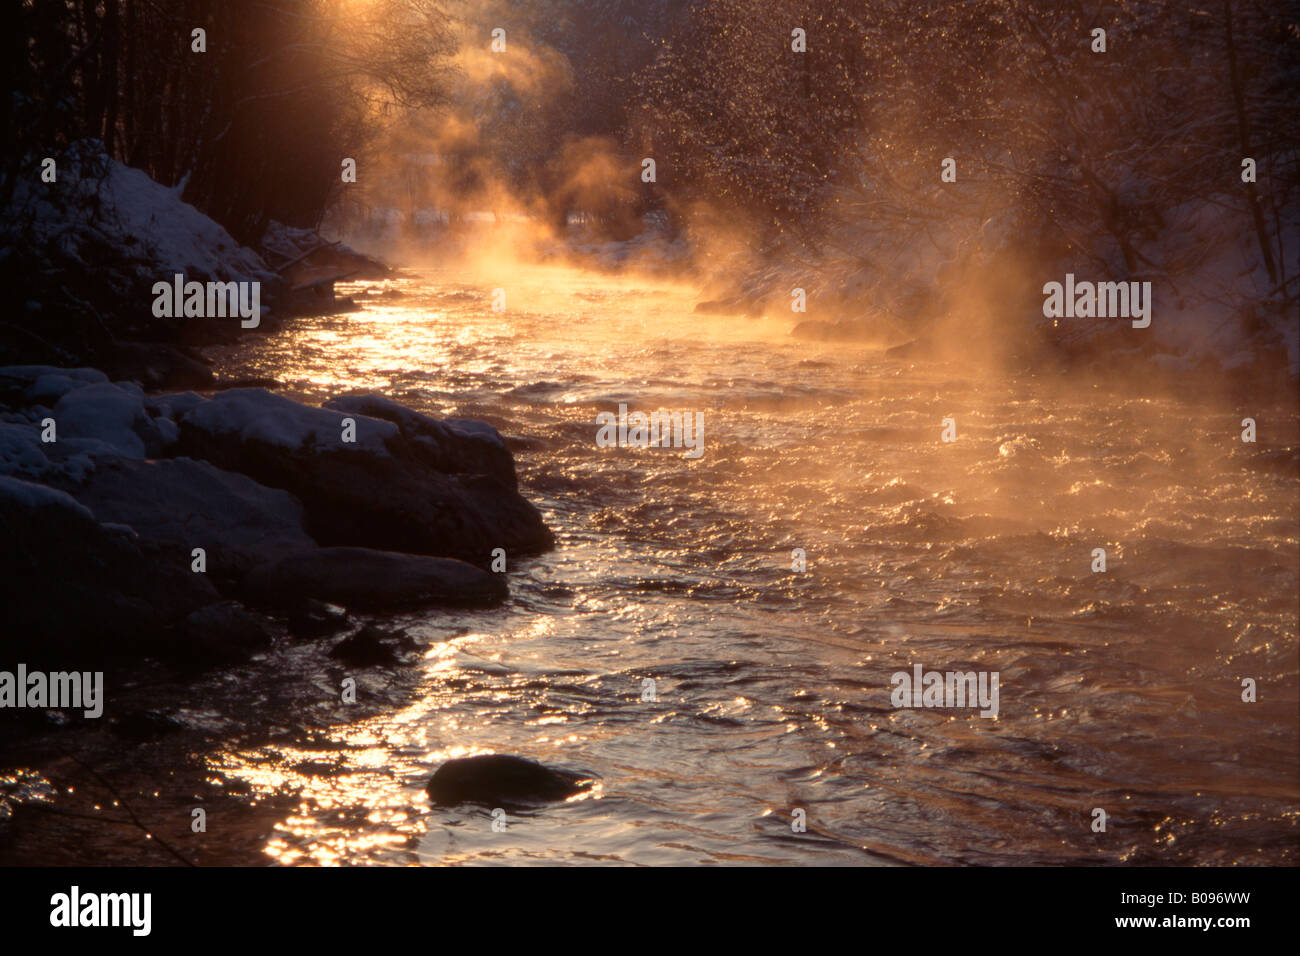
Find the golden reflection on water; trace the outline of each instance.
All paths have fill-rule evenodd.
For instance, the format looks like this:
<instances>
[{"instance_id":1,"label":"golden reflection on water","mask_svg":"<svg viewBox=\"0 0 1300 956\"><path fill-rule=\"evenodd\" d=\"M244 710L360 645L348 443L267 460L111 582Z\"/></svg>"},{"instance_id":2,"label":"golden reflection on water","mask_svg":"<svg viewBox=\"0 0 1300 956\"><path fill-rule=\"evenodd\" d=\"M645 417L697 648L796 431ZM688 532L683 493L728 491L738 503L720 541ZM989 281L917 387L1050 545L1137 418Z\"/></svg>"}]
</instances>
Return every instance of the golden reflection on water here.
<instances>
[{"instance_id":1,"label":"golden reflection on water","mask_svg":"<svg viewBox=\"0 0 1300 956\"><path fill-rule=\"evenodd\" d=\"M334 865L359 861L411 862L412 850L427 831L428 801L423 789L433 769L447 760L495 752L491 747L475 744L441 744L437 741L481 729L448 712L457 696L450 688L457 678L499 662L503 655L495 650L472 656L472 649L493 635L471 632L428 645L421 662L424 687L410 704L352 723L340 723L326 729L327 749L279 744L247 750L233 750L218 754L208 762L218 779L240 781L252 802L292 793L298 808L276 824L263 852L274 862L287 865ZM573 732L557 736L547 730L534 735L531 742L538 754L580 747L585 737ZM539 616L517 628L513 637L522 640L543 639L555 630L554 620ZM551 728L569 723L569 716L560 714L520 720L520 727ZM599 780L589 790L568 799L568 804L601 798L604 788ZM507 705L513 697L504 690L496 698Z\"/></svg>"},{"instance_id":2,"label":"golden reflection on water","mask_svg":"<svg viewBox=\"0 0 1300 956\"><path fill-rule=\"evenodd\" d=\"M1007 384L971 386L877 363L878 353L851 344L792 345L786 324L693 314L693 288L522 266L500 275L393 284L404 296L378 296L364 283L350 287L364 311L301 323L231 360L241 374L270 374L313 399L351 391L381 391L432 414L514 418L501 430L536 441L515 457L561 482L550 498L526 488L564 537L555 553L511 569L513 602L448 635L438 611L410 631L427 644L411 699L326 729L321 743L261 745L214 756L214 775L248 785L253 801L291 794L295 802L264 847L269 860L287 864L549 861L585 854L632 862L720 861L743 843L759 857L792 852L752 829L781 802L826 795L828 859L858 861L876 820L889 814L893 858L923 860L944 825L948 841L983 838L984 861L1079 859L1089 853L1048 828L1034 844L1033 820L1072 826L1076 797L1124 787L1135 766L1172 779L1171 794L1191 801L1296 795L1294 782L1267 783L1269 760L1283 771L1295 765L1285 738L1270 741L1241 782L1224 779L1232 744L1179 739L1179 752L1145 729L1223 724L1222 700L1190 700L1186 678L1248 653L1270 660L1295 642L1295 626L1261 611L1241 581L1223 580L1213 601L1195 592L1201 569L1180 565L1171 581L1130 580L1131 541L1146 533L1186 563L1208 548L1294 541L1294 517L1274 484L1247 473L1218 488L1202 476L1223 467L1218 446L1166 449L1188 417L1136 398L1096 429L1097 408L1039 396L1027 403ZM490 842L473 812L431 813L422 787L445 759L504 751L575 766L593 752L641 802L634 811L589 813L605 788L515 826L510 841ZM1035 688L990 721L864 708L874 682L905 654L1005 660L1008 690ZM642 397L670 408L694 401L711 413L705 439L726 452L675 468L648 450L565 449L596 408ZM1178 642L1151 647L1150 621L1197 612L1187 673L1144 674L1184 654ZM1075 574L1081 544L1105 544L1116 571L1105 581ZM788 575L790 547L806 547L820 591ZM938 447L939 420L952 406L965 407L957 446ZM1147 616L1139 631L1120 614L1141 594ZM658 679L658 706L638 702L640 678ZM509 286L509 311L490 312L490 290ZM1157 820L1184 822L1188 812L1159 803ZM1268 628L1246 643L1234 635L1267 617ZM1154 831L1165 849L1175 844L1174 822ZM1150 856L1117 846L1114 858L1150 862ZM1252 808L1224 812L1249 831ZM552 581L570 589L567 600L541 594ZM937 540L918 541L914 528L930 522ZM584 843L563 827L581 818Z\"/></svg>"}]
</instances>

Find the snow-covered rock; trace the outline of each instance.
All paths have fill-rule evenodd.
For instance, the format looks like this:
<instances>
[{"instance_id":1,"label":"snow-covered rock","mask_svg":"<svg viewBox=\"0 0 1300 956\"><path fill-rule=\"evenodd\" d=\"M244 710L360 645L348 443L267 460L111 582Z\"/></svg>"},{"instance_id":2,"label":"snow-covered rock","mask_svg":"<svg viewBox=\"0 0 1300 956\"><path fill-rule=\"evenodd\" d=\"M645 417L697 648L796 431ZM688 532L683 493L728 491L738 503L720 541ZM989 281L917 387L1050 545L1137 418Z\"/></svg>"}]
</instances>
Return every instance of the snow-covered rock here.
<instances>
[{"instance_id":1,"label":"snow-covered rock","mask_svg":"<svg viewBox=\"0 0 1300 956\"><path fill-rule=\"evenodd\" d=\"M7 420L0 422L0 475L50 482L58 480L78 481L95 470L97 460L144 456L145 451L157 452L176 439L176 425L165 420L142 417L132 400L137 397L104 383L84 387L91 390L109 389L104 409L94 406L96 391L85 399L67 401L62 412L38 405L7 415ZM48 442L42 440L46 420L53 421L56 440ZM81 390L65 392L65 399Z\"/></svg>"},{"instance_id":2,"label":"snow-covered rock","mask_svg":"<svg viewBox=\"0 0 1300 956\"><path fill-rule=\"evenodd\" d=\"M266 488L242 474L223 471L208 463L185 458L144 461L122 459L100 460L95 470L81 481L62 485L80 502L88 507L100 521L129 525L142 540L175 555L175 561L188 564L193 548L204 548L208 575L219 581L236 581L255 565L316 545L303 529L301 504L285 491Z\"/></svg>"},{"instance_id":3,"label":"snow-covered rock","mask_svg":"<svg viewBox=\"0 0 1300 956\"><path fill-rule=\"evenodd\" d=\"M24 659L63 665L151 656L187 667L225 664L244 659L268 641L266 620L227 599L235 597L297 615L322 600L359 608L392 608L433 604L480 605L497 603L507 595L504 577L482 570L498 547L515 556L548 548L553 540L536 509L516 492L514 462L498 432L486 423L460 419L438 421L376 395L338 399L332 408L310 407L260 389L229 390L209 399L192 392L146 396L137 383L111 382L94 370L31 366L0 369L0 520L9 546L0 552L0 598L15 626L0 635L0 652L20 652ZM196 547L204 549L205 567L192 566ZM47 442L48 419L53 419L57 437Z\"/></svg>"},{"instance_id":4,"label":"snow-covered rock","mask_svg":"<svg viewBox=\"0 0 1300 956\"><path fill-rule=\"evenodd\" d=\"M554 542L536 509L516 492L513 462L496 435L438 423L380 399L341 400L344 406L393 417L405 424L353 412L308 407L257 388L228 391L182 415L178 453L209 461L223 469L240 471L266 486L288 490L304 503L307 530L320 544L356 546L458 558L486 564L497 547L513 554L537 552ZM343 442L343 419L355 420L357 442Z\"/></svg>"},{"instance_id":5,"label":"snow-covered rock","mask_svg":"<svg viewBox=\"0 0 1300 956\"><path fill-rule=\"evenodd\" d=\"M68 392L86 385L107 382L107 377L102 371L91 368L76 368L68 369L42 365L13 365L0 367L0 387L7 385L9 389L22 388L22 400L28 403L46 405L51 405Z\"/></svg>"},{"instance_id":6,"label":"snow-covered rock","mask_svg":"<svg viewBox=\"0 0 1300 956\"><path fill-rule=\"evenodd\" d=\"M167 443L165 438L145 409L143 394L129 386L103 382L77 388L64 394L54 406L52 416L55 421L60 437L94 439L111 447L119 456L130 458L141 458L159 453Z\"/></svg>"},{"instance_id":7,"label":"snow-covered rock","mask_svg":"<svg viewBox=\"0 0 1300 956\"><path fill-rule=\"evenodd\" d=\"M54 467L46 456L40 437L40 429L36 424L0 423L0 475L32 480L40 479L50 473Z\"/></svg>"},{"instance_id":8,"label":"snow-covered rock","mask_svg":"<svg viewBox=\"0 0 1300 956\"><path fill-rule=\"evenodd\" d=\"M57 514L74 522L94 522L94 515L86 508L65 492L37 483L25 481L8 476L0 476L0 506L7 511L22 511L37 516L43 514Z\"/></svg>"},{"instance_id":9,"label":"snow-covered rock","mask_svg":"<svg viewBox=\"0 0 1300 956\"><path fill-rule=\"evenodd\" d=\"M5 546L0 549L0 607L4 607L5 625L0 630L0 657L23 661L32 669L86 669L114 659L152 653L164 657L173 649L173 625L193 610L219 598L204 576L190 573L185 565L160 561L145 553L128 533L99 523L90 510L66 493L40 484L0 475L0 525L5 531Z\"/></svg>"},{"instance_id":10,"label":"snow-covered rock","mask_svg":"<svg viewBox=\"0 0 1300 956\"><path fill-rule=\"evenodd\" d=\"M385 440L399 435L399 429L391 422L346 415L334 410L306 406L262 389L231 389L197 406L182 417L187 429L214 437L265 444L291 451L321 450L356 451L371 455L388 456ZM352 417L356 423L356 442L344 442L344 418Z\"/></svg>"},{"instance_id":11,"label":"snow-covered rock","mask_svg":"<svg viewBox=\"0 0 1300 956\"><path fill-rule=\"evenodd\" d=\"M498 431L488 423L469 419L446 419L440 421L410 409L382 396L363 395L338 397L325 402L325 408L351 415L361 415L394 423L417 451L425 453L427 462L440 471L451 473L479 473L493 475L513 489L516 485L514 462Z\"/></svg>"},{"instance_id":12,"label":"snow-covered rock","mask_svg":"<svg viewBox=\"0 0 1300 956\"><path fill-rule=\"evenodd\" d=\"M161 418L176 423L188 412L207 402L209 400L192 391L166 393L147 397L145 403L150 412Z\"/></svg>"}]
</instances>

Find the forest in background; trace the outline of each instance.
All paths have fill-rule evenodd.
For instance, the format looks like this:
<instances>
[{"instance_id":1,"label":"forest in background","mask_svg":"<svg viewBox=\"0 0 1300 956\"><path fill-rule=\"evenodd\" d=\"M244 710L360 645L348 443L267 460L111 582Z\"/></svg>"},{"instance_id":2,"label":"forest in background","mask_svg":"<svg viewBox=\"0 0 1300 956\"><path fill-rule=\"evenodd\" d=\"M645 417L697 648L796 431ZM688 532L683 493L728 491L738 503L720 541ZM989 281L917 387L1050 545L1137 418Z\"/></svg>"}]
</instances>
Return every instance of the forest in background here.
<instances>
[{"instance_id":1,"label":"forest in background","mask_svg":"<svg viewBox=\"0 0 1300 956\"><path fill-rule=\"evenodd\" d=\"M443 101L452 42L445 13L437 4L420 0L377 0L364 4L327 0L165 0L31 0L9 7L0 68L11 94L0 105L6 137L0 165L0 199L8 200L18 177L34 177L43 156L57 157L80 139L100 140L108 156L146 172L163 185L182 188L183 197L244 242L255 241L272 218L294 225L314 225L337 194L340 157L356 155L386 109L436 106ZM195 49L194 29L205 30L202 53Z\"/></svg>"},{"instance_id":2,"label":"forest in background","mask_svg":"<svg viewBox=\"0 0 1300 956\"><path fill-rule=\"evenodd\" d=\"M17 180L37 177L40 161L87 139L102 141L106 155L144 171L250 244L272 220L305 227L397 220L408 237L425 221L442 228L470 212L514 213L563 238L577 217L588 232L613 241L631 239L653 222L689 243L698 270L744 309L800 276L837 320L866 300L879 320L914 324L960 308L982 326L1041 302L1036 290L1062 262L1116 281L1154 280L1175 296L1250 330L1295 322L1300 298L1300 113L1300 19L1292 6L1268 0L1068 2L897 0L484 0L230 0L63 0L10 7L2 66L13 93L0 104L6 135L0 162L0 201L10 202ZM358 158L358 183L340 182L340 158ZM11 281L29 270L10 255L2 270ZM191 30L206 29L206 53L192 52ZM656 161L656 182L642 182L642 159ZM947 158L954 160L955 183L939 178ZM496 28L505 30L506 50L490 48ZM1245 158L1254 159L1255 182L1243 181ZM806 50L794 50L793 29L804 30ZM1096 28L1105 29L1105 53L1094 50Z\"/></svg>"}]
</instances>

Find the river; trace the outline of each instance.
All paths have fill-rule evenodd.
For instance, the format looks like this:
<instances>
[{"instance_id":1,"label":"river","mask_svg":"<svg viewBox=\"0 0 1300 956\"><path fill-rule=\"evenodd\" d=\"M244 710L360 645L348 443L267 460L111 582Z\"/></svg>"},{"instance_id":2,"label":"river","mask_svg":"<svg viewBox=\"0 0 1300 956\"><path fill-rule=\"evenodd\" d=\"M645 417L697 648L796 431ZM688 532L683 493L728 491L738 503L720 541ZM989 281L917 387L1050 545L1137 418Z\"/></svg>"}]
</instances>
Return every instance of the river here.
<instances>
[{"instance_id":1,"label":"river","mask_svg":"<svg viewBox=\"0 0 1300 956\"><path fill-rule=\"evenodd\" d=\"M270 696L292 694L312 723L222 739L200 758L207 777L261 814L243 842L250 862L384 864L613 862L631 864L1216 864L1300 862L1297 613L1300 573L1294 409L1146 394L1141 389L906 363L869 346L795 341L788 321L693 315L695 290L666 281L532 265L495 276L432 268L391 283L356 283L359 312L302 320L219 353L221 374L275 377L289 395L319 401L344 391L377 391L432 415L483 418L498 427L514 449L524 494L539 506L559 543L549 554L507 560L511 600L495 611L436 611L393 620L418 646L400 675L366 672L355 717L336 700L340 671L297 646L261 678ZM422 787L442 760L482 752L514 753L597 774L603 783L590 797L493 822L485 808L430 809ZM597 447L595 415L618 407L703 413L703 456L672 449ZM890 676L914 669L997 673L1001 692L996 719L969 709L893 707ZM1258 419L1260 443L1241 442L1241 418ZM1243 678L1256 681L1258 700L1243 702ZM505 311L491 310L494 288L506 289ZM181 719L214 721L210 707Z\"/></svg>"}]
</instances>

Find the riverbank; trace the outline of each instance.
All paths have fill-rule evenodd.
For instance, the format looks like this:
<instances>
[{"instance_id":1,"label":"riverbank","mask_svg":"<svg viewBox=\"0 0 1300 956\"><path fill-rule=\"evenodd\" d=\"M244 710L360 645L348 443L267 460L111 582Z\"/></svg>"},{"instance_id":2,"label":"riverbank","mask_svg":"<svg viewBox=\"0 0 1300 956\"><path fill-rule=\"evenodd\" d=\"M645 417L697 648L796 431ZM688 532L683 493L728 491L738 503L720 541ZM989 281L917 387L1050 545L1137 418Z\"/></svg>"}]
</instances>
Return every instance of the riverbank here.
<instances>
[{"instance_id":1,"label":"riverbank","mask_svg":"<svg viewBox=\"0 0 1300 956\"><path fill-rule=\"evenodd\" d=\"M413 685L401 667L415 658L416 645L394 621L404 612L497 606L506 598L505 563L550 547L553 539L534 506L518 494L513 458L493 427L468 420L437 421L377 396L339 397L330 409L304 405L259 389L147 394L135 383L113 383L95 369L0 367L0 519L7 532L0 572L0 601L6 608L3 660L42 674L98 672L105 688L98 715L61 707L33 682L0 712L0 860L23 863L94 862L91 848L134 862L257 863L254 851L228 830L217 841L187 840L185 853L163 852L167 836L140 844L146 829L184 829L192 822L175 801L256 827L257 811L204 784L203 750L268 733L281 722L293 736L396 706ZM147 826L131 815L146 780L179 777L183 785L155 786Z\"/></svg>"},{"instance_id":2,"label":"riverbank","mask_svg":"<svg viewBox=\"0 0 1300 956\"><path fill-rule=\"evenodd\" d=\"M211 743L211 721L186 721L181 714L208 713L226 742L283 721L308 734L313 712L325 708L320 722L395 704L388 691L414 644L392 620L402 612L498 606L508 595L504 568L554 541L536 509L518 493L513 457L496 430L481 421L432 419L377 395L337 394L321 408L214 375L202 348L275 331L286 318L356 308L332 295L337 280L392 275L383 263L312 233L271 223L258 250L243 247L178 195L84 144L72 150L56 184L20 186L5 222L0 269L18 277L24 310L0 329L0 445L0 514L7 540L0 565L0 602L7 608L0 671L23 675L22 686L0 688L0 791L0 855L19 862L88 862L106 827L123 841L112 857L159 863L142 840L145 828L129 811L141 780L178 774L203 790L195 754ZM208 289L207 302L158 308L157 283ZM70 675L93 677L98 699L92 710L65 707ZM207 853L191 839L188 845L214 862L251 862L234 841ZM214 289L228 289L241 310L208 314ZM276 685L295 666L304 679L295 689ZM323 667L333 675L328 690L306 675ZM129 817L99 814L107 797ZM161 787L163 805L179 796L174 787ZM221 794L208 791L203 804L215 810Z\"/></svg>"},{"instance_id":3,"label":"riverbank","mask_svg":"<svg viewBox=\"0 0 1300 956\"><path fill-rule=\"evenodd\" d=\"M240 244L221 226L182 200L181 189L168 188L105 155L99 142L87 140L70 148L55 182L19 181L0 221L0 278L12 306L0 326L0 365L46 365L97 368L113 380L135 381L146 390L224 387L214 379L203 349L214 344L236 342L241 335L271 333L293 315L346 310L352 303L333 300L332 283L341 278L384 278L392 273L385 264L339 243L329 243L312 231L268 222L255 249ZM258 301L257 315L238 317L233 309L207 314L212 297L196 308L187 302L160 309L158 286L170 287L179 275L182 283L237 290L232 306L253 287Z\"/></svg>"}]
</instances>

